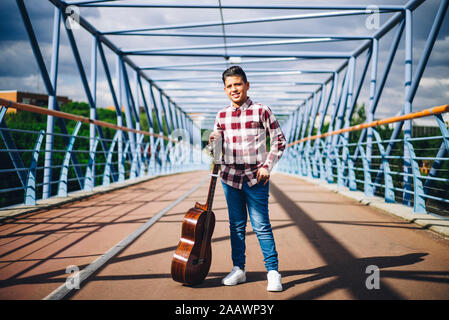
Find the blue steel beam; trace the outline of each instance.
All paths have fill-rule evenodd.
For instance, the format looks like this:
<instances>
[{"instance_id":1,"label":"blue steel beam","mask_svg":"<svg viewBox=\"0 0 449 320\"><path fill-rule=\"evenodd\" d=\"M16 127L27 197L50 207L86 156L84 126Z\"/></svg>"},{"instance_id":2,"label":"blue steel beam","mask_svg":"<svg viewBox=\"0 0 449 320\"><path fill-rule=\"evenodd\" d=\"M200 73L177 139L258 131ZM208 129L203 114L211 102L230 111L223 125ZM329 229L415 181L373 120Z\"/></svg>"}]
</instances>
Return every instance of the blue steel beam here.
<instances>
[{"instance_id":1,"label":"blue steel beam","mask_svg":"<svg viewBox=\"0 0 449 320\"><path fill-rule=\"evenodd\" d=\"M155 66L144 66L140 67L140 70L163 69L168 69L174 67L187 67L192 66L196 67L200 66L221 65L227 65L230 63L246 64L259 63L287 62L290 61L298 61L299 59L294 57L282 58L263 59L243 60L238 57L235 61L231 60L233 58L228 56L228 59L216 61L191 63L187 64L186 63L180 64L163 65Z\"/></svg>"},{"instance_id":2,"label":"blue steel beam","mask_svg":"<svg viewBox=\"0 0 449 320\"><path fill-rule=\"evenodd\" d=\"M155 98L153 89L153 85L150 83L149 89L151 98L153 103L153 109L156 115L156 120L158 125L159 133L162 134L163 134L162 118L160 112Z\"/></svg>"},{"instance_id":3,"label":"blue steel beam","mask_svg":"<svg viewBox=\"0 0 449 320\"><path fill-rule=\"evenodd\" d=\"M140 120L139 111L138 112L137 107L135 104L135 100L132 93L131 86L126 66L122 59L120 59L122 68L123 80L125 96L125 107L126 105L129 107L124 110L129 110L130 114L130 120L134 124L140 124Z\"/></svg>"},{"instance_id":4,"label":"blue steel beam","mask_svg":"<svg viewBox=\"0 0 449 320\"><path fill-rule=\"evenodd\" d=\"M98 47L99 53L105 73L109 89L109 90L111 94L117 117L121 117L122 113L119 103L117 99L116 91L113 84L111 75L107 61L104 53L103 46L101 42L98 42Z\"/></svg>"},{"instance_id":5,"label":"blue steel beam","mask_svg":"<svg viewBox=\"0 0 449 320\"><path fill-rule=\"evenodd\" d=\"M132 29L109 31L102 32L103 35L121 35L130 32L155 31L162 30L170 30L190 28L200 28L227 25L237 25L257 23L261 23L285 21L300 20L305 19L329 17L338 17L352 15L367 15L372 13L365 7L364 9L342 10L342 11L319 13L312 13L295 15L272 17L266 17L254 19L237 20L224 22L220 21L213 22L181 24L177 25L171 25L148 27L136 29ZM379 13L390 12L390 10L379 10ZM399 9L403 11L403 8Z\"/></svg>"},{"instance_id":6,"label":"blue steel beam","mask_svg":"<svg viewBox=\"0 0 449 320\"><path fill-rule=\"evenodd\" d=\"M154 126L153 121L153 117L150 107L149 109L149 105L147 102L145 94L142 83L141 77L139 74L137 77L138 85L142 99L149 126L152 134L153 132L153 128ZM150 137L153 138L155 137Z\"/></svg>"},{"instance_id":7,"label":"blue steel beam","mask_svg":"<svg viewBox=\"0 0 449 320\"><path fill-rule=\"evenodd\" d=\"M96 159L95 154L98 143L98 139L96 139L96 126L92 122L89 126L89 157L88 166L86 167L85 180L84 190L91 190L95 185L95 165ZM96 93L97 89L97 62L98 40L96 36L92 36L91 59L91 63L90 86L91 92L94 105L90 107L90 119L97 119L96 115L97 95Z\"/></svg>"},{"instance_id":8,"label":"blue steel beam","mask_svg":"<svg viewBox=\"0 0 449 320\"><path fill-rule=\"evenodd\" d=\"M320 59L346 59L351 58L352 54L348 52L328 52L324 53L322 52L302 51L298 52L292 51L272 52L268 51L264 51L261 53L253 52L249 52L229 53L228 54L213 52L209 53L197 52L150 52L132 52L125 55L146 56L171 56L176 57L180 56L189 57L215 57L230 58L235 57L242 58L297 58Z\"/></svg>"},{"instance_id":9,"label":"blue steel beam","mask_svg":"<svg viewBox=\"0 0 449 320\"><path fill-rule=\"evenodd\" d=\"M186 4L140 4L112 3L104 4L84 3L80 1L69 3L82 7L108 7L131 8L157 8L200 9L230 9L241 10L245 9L250 10L367 10L367 4L348 5L342 4L344 5L222 5ZM379 10L386 11L398 11L407 8L403 5L388 5L382 4L378 6ZM96 1L87 1L91 3Z\"/></svg>"},{"instance_id":10,"label":"blue steel beam","mask_svg":"<svg viewBox=\"0 0 449 320\"><path fill-rule=\"evenodd\" d=\"M83 1L74 1L66 2L70 5L75 5L79 6L86 5L95 5L106 2L119 1L117 0L85 0Z\"/></svg>"},{"instance_id":11,"label":"blue steel beam","mask_svg":"<svg viewBox=\"0 0 449 320\"><path fill-rule=\"evenodd\" d=\"M282 75L283 73L288 74L288 73L307 74L333 73L335 70L321 70L299 69L294 68L288 69L257 69L245 68L245 72L248 77L257 76L258 73L265 73L273 75ZM178 71L187 72L209 72L222 73L224 69L214 68L151 68L151 70L161 70L165 72L173 71L180 72Z\"/></svg>"},{"instance_id":12,"label":"blue steel beam","mask_svg":"<svg viewBox=\"0 0 449 320\"><path fill-rule=\"evenodd\" d=\"M167 113L167 119L169 120L171 129L170 136L176 128L176 125L173 113L174 108L173 108L172 104L168 98L169 97L165 97L166 103L164 106Z\"/></svg>"},{"instance_id":13,"label":"blue steel beam","mask_svg":"<svg viewBox=\"0 0 449 320\"><path fill-rule=\"evenodd\" d=\"M372 50L369 50L367 54L366 61L361 75L354 95L353 96L352 103L349 110L347 117L347 119L352 119L352 116L354 111L363 85L367 72L369 65L370 59L371 61ZM344 126L349 126L349 125L348 121L347 123L348 124Z\"/></svg>"},{"instance_id":14,"label":"blue steel beam","mask_svg":"<svg viewBox=\"0 0 449 320\"><path fill-rule=\"evenodd\" d=\"M262 46L264 47L268 46L283 45L297 44L312 43L331 42L336 41L343 41L340 39L325 38L321 38L313 37L315 38L277 41L253 42L247 42L220 44L201 45L193 46L176 47L160 48L151 48L149 49L145 48L133 49L121 48L122 52L125 54L150 53L155 52L160 52L162 53L174 51L191 50L219 49L226 49L233 48Z\"/></svg>"},{"instance_id":15,"label":"blue steel beam","mask_svg":"<svg viewBox=\"0 0 449 320\"><path fill-rule=\"evenodd\" d=\"M52 86L54 89L54 95L49 95L48 104L48 108L54 111L57 103L56 93L58 69L59 53L60 30L61 12L57 7L54 8L53 27L52 49L51 72L51 78ZM45 141L45 152L43 186L43 199L49 198L51 195L51 190L52 162L53 139L54 125L54 118L51 116L47 116L47 121Z\"/></svg>"},{"instance_id":16,"label":"blue steel beam","mask_svg":"<svg viewBox=\"0 0 449 320\"><path fill-rule=\"evenodd\" d=\"M167 131L167 136L171 136L170 135L172 131L171 125L168 120L168 114L166 105L165 105L163 97L164 97L160 91L159 98L159 100L162 111L163 109L162 114L163 118L166 125Z\"/></svg>"},{"instance_id":17,"label":"blue steel beam","mask_svg":"<svg viewBox=\"0 0 449 320\"><path fill-rule=\"evenodd\" d=\"M404 145L404 159L403 172L405 173L403 179L404 186L403 199L403 203L407 205L411 205L412 198L411 193L407 192L411 190L413 181L416 183L416 177L412 178L412 174L415 175L414 170L412 167L413 163L412 155L414 154L412 145L408 141L412 136L412 124L410 120L404 122L404 138L406 142ZM405 66L404 85L405 97L407 97L411 85L412 77L413 48L412 37L412 11L407 8L405 18ZM412 102L406 99L404 102L404 110L407 114L412 112ZM416 201L416 194L415 199Z\"/></svg>"},{"instance_id":18,"label":"blue steel beam","mask_svg":"<svg viewBox=\"0 0 449 320\"><path fill-rule=\"evenodd\" d=\"M245 39L249 38L260 39L299 39L322 38L329 38L333 40L368 40L373 37L369 35L345 35L341 34L337 35L327 34L266 34L244 33L226 33L226 38L233 39ZM132 36L175 37L182 37L205 38L223 38L223 34L219 33L193 32L195 33L177 32L128 32L125 34L120 34L120 36ZM113 34L109 36L115 36Z\"/></svg>"},{"instance_id":19,"label":"blue steel beam","mask_svg":"<svg viewBox=\"0 0 449 320\"><path fill-rule=\"evenodd\" d=\"M299 75L307 73L322 74L326 74L333 73L333 71L327 70L291 70L289 71L268 71L264 72L252 73L249 71L245 72L248 78L254 78L270 76L280 76ZM163 81L168 81L189 80L187 81L194 80L207 79L220 81L221 79L216 76L192 76L186 77L154 79L152 80L156 82Z\"/></svg>"},{"instance_id":20,"label":"blue steel beam","mask_svg":"<svg viewBox=\"0 0 449 320\"><path fill-rule=\"evenodd\" d=\"M122 57L118 57L121 68L120 69L122 75L121 80L123 86L124 94L125 92L124 99L125 103L124 103L126 123L126 126L131 129L137 128L137 124L139 123L139 119L138 115L135 110L134 106L134 102L130 88L128 75L127 73L126 66L121 58ZM132 159L136 158L137 150L137 142L138 136L133 132L128 132L128 136L129 148ZM132 169L135 169L134 165Z\"/></svg>"}]
</instances>

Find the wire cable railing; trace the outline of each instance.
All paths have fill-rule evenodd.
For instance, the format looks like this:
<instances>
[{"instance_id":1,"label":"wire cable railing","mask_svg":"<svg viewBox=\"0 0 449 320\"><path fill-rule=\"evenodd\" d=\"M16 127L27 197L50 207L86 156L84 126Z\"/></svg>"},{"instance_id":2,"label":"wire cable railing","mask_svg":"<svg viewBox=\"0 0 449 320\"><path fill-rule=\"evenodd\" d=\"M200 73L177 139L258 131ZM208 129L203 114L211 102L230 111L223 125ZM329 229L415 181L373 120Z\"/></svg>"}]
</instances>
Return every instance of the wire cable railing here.
<instances>
[{"instance_id":1,"label":"wire cable railing","mask_svg":"<svg viewBox=\"0 0 449 320\"><path fill-rule=\"evenodd\" d=\"M7 207L18 204L35 205L38 199L43 199L43 188L46 184L50 189L51 197L67 197L70 192L82 190L90 191L95 187L142 178L206 168L210 161L203 153L198 144L193 144L187 130L180 129L170 135L165 135L162 131L158 134L143 130L120 126L115 124L78 115L22 103L17 103L0 98L0 132L2 139L0 143L0 207ZM8 127L6 119L6 112L10 107L18 111L54 117L65 120L70 133L66 134ZM51 176L48 183L44 181L45 168L44 158L48 154L52 157ZM101 137L97 133L92 139L87 128L92 125L97 129L101 127L111 129ZM52 149L46 149L45 139L51 136L53 140ZM86 134L81 134L83 126Z\"/></svg>"},{"instance_id":2,"label":"wire cable railing","mask_svg":"<svg viewBox=\"0 0 449 320\"><path fill-rule=\"evenodd\" d=\"M353 191L359 190L364 192L366 196L381 196L389 203L401 203L413 207L414 213L432 213L449 217L449 135L447 126L441 114L449 112L449 105L442 105L417 112L383 119L356 125L337 130L308 136L288 143L285 154L278 164L277 171L318 179L346 187ZM402 138L388 139L389 131L386 125L431 116L435 117L442 135L434 136L413 137L409 134L402 134ZM358 138L362 135L351 136L350 133L359 133L366 130L363 141Z\"/></svg>"}]
</instances>

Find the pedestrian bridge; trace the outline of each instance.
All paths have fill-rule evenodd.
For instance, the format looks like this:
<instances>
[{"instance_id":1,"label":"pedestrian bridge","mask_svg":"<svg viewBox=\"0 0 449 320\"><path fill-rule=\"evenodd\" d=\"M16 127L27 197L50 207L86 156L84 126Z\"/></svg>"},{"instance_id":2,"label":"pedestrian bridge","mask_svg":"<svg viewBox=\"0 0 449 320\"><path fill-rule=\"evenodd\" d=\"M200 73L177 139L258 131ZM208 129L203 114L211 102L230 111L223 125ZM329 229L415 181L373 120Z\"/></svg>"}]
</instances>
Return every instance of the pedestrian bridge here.
<instances>
[{"instance_id":1,"label":"pedestrian bridge","mask_svg":"<svg viewBox=\"0 0 449 320\"><path fill-rule=\"evenodd\" d=\"M48 99L48 106L0 95L0 299L136 299L159 300L413 299L449 299L449 135L447 118L449 107L440 87L432 89L432 97L419 95L424 73L431 74L435 48L444 29L449 1L410 0L398 5L355 5L265 4L251 5L206 1L202 4L169 4L123 1L71 1L49 0L46 4L54 22L51 37L36 26L34 3L18 0L15 13L29 41L29 54L34 56ZM213 260L210 272L203 284L187 287L171 280L170 261L179 241L183 214L197 202L205 202L212 160L204 148L217 111L228 103L222 92L221 71L231 64L241 64L249 77L251 97L271 106L289 143L270 177L269 209L280 261L284 292L266 292L266 275L258 242L249 223L247 231L247 282L234 287L222 287L221 280L232 268L226 202L219 182L213 208L217 219L212 241ZM70 49L84 100L60 106L58 80L67 86L66 60L60 60L60 48ZM132 25L112 30L105 22L127 11L131 16L146 12L145 21L161 21L161 25ZM429 28L414 35L412 26L421 26L423 11ZM315 21L319 19L322 33L313 34ZM169 23L170 17L177 17L179 23ZM113 105L108 111L102 99ZM439 103L422 104L430 98ZM212 21L197 21L205 15ZM418 42L420 55L413 54ZM140 42L142 48L127 47ZM421 127L419 120L433 125ZM297 33L303 28L313 33Z\"/></svg>"}]
</instances>

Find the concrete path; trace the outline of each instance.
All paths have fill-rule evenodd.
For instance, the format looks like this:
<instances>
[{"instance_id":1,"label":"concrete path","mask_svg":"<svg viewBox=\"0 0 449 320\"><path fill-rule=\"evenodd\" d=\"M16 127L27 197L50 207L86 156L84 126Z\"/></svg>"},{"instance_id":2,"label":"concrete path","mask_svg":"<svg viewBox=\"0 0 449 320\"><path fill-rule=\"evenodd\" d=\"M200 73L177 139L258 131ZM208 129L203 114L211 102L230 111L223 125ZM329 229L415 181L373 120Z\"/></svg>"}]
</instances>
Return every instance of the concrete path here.
<instances>
[{"instance_id":1,"label":"concrete path","mask_svg":"<svg viewBox=\"0 0 449 320\"><path fill-rule=\"evenodd\" d=\"M449 299L449 240L415 224L392 216L331 191L293 177L277 174L272 175L270 189L270 214L279 255L284 291L280 293L266 292L266 275L260 248L249 222L247 230L247 283L232 287L223 287L220 281L232 268L226 203L221 185L217 184L214 210L217 220L212 244L213 260L209 275L201 285L190 287L174 282L170 274L171 259L180 237L182 219L186 211L197 201L204 202L208 188L208 172L202 171L162 177L118 190L69 203L50 210L43 210L2 220L0 227L0 299L43 299L63 286L73 270L84 270L123 240L175 201L190 191L190 195L166 212L158 221L142 231L137 238L111 258L64 298L69 299L140 299L187 300L304 299Z\"/></svg>"}]
</instances>

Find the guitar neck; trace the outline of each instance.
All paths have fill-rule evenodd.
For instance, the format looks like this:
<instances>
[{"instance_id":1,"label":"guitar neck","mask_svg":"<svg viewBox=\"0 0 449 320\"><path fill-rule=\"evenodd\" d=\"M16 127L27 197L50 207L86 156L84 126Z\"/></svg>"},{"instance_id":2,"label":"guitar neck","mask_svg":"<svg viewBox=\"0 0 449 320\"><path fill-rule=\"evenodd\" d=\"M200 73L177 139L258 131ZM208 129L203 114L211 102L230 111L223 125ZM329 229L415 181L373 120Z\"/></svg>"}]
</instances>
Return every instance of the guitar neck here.
<instances>
[{"instance_id":1,"label":"guitar neck","mask_svg":"<svg viewBox=\"0 0 449 320\"><path fill-rule=\"evenodd\" d=\"M207 200L206 206L207 208L207 212L208 212L212 211L212 207L215 190L216 183L218 176L218 171L219 167L218 165L214 163L213 169L212 171L210 185Z\"/></svg>"}]
</instances>

